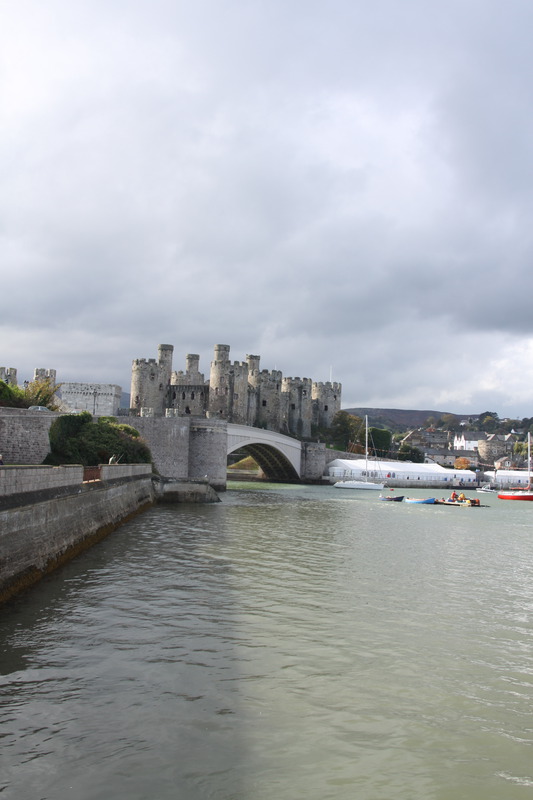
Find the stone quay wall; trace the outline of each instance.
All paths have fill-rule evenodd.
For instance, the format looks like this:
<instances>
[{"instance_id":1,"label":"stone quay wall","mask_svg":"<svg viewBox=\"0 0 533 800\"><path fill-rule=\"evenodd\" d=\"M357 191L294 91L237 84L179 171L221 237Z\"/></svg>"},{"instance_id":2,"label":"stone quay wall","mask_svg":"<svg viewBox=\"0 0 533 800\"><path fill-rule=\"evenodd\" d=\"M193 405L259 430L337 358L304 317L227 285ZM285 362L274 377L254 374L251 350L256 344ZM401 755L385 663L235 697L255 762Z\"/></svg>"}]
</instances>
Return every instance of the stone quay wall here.
<instances>
[{"instance_id":1,"label":"stone quay wall","mask_svg":"<svg viewBox=\"0 0 533 800\"><path fill-rule=\"evenodd\" d=\"M104 537L127 520L152 505L155 496L152 482L151 465L106 465L101 468L102 479L83 483L83 466L55 467L0 467L0 603L38 581L45 575Z\"/></svg>"},{"instance_id":2,"label":"stone quay wall","mask_svg":"<svg viewBox=\"0 0 533 800\"><path fill-rule=\"evenodd\" d=\"M37 412L24 409L8 408L0 408L0 453L5 464L41 464L50 450L49 439L49 430L52 423L60 414L53 412Z\"/></svg>"}]
</instances>

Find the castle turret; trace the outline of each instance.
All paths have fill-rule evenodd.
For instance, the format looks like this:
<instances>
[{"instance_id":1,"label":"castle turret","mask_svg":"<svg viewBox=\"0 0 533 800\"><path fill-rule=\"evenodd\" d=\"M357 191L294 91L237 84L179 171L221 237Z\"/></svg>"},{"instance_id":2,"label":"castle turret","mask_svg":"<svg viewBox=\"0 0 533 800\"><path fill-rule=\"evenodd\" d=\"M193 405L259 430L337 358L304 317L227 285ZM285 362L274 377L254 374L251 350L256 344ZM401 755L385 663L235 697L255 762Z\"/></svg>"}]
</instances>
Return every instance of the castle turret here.
<instances>
[{"instance_id":1,"label":"castle turret","mask_svg":"<svg viewBox=\"0 0 533 800\"><path fill-rule=\"evenodd\" d=\"M56 370L52 369L36 368L34 371L34 375L33 380L39 380L43 381L47 380L54 384L56 383Z\"/></svg>"},{"instance_id":2,"label":"castle turret","mask_svg":"<svg viewBox=\"0 0 533 800\"><path fill-rule=\"evenodd\" d=\"M308 438L311 434L312 406L312 379L295 377L297 378L283 378L282 391L286 393L288 401L288 425L289 433L301 437Z\"/></svg>"},{"instance_id":3,"label":"castle turret","mask_svg":"<svg viewBox=\"0 0 533 800\"><path fill-rule=\"evenodd\" d=\"M0 367L0 380L4 381L7 384L15 386L17 385L17 372L16 368L10 367L12 368Z\"/></svg>"},{"instance_id":4,"label":"castle turret","mask_svg":"<svg viewBox=\"0 0 533 800\"><path fill-rule=\"evenodd\" d=\"M243 362L230 363L229 356L230 347L226 345L215 345L214 358L211 364L208 418L216 417L238 424L249 424L248 417L248 364Z\"/></svg>"},{"instance_id":5,"label":"castle turret","mask_svg":"<svg viewBox=\"0 0 533 800\"><path fill-rule=\"evenodd\" d=\"M323 382L314 382L312 385L312 399L313 405L312 420L313 424L321 428L327 428L332 425L333 419L341 407L341 393L342 387L340 383Z\"/></svg>"},{"instance_id":6,"label":"castle turret","mask_svg":"<svg viewBox=\"0 0 533 800\"><path fill-rule=\"evenodd\" d=\"M154 415L159 416L163 415L165 411L166 398L172 370L173 345L158 345L158 360L152 359L137 359L133 361L132 366L131 396L130 403L131 407L139 412L141 408L152 409Z\"/></svg>"}]
</instances>

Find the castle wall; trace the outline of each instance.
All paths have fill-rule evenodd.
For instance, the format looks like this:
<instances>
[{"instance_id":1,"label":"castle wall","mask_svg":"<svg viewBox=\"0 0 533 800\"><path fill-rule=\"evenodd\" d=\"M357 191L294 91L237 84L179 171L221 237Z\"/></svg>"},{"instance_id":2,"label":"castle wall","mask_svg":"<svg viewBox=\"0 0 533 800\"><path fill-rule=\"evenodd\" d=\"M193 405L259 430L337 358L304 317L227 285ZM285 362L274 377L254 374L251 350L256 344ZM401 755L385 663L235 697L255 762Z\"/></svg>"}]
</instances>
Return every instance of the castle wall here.
<instances>
[{"instance_id":1,"label":"castle wall","mask_svg":"<svg viewBox=\"0 0 533 800\"><path fill-rule=\"evenodd\" d=\"M120 404L122 391L121 386L109 384L79 383L68 383L62 383L59 392L62 407L66 410L76 413L87 411L96 416L113 416L117 414Z\"/></svg>"},{"instance_id":2,"label":"castle wall","mask_svg":"<svg viewBox=\"0 0 533 800\"><path fill-rule=\"evenodd\" d=\"M208 386L201 384L196 385L192 384L171 384L168 389L166 404L166 409L170 409L182 416L205 416L208 408L209 394L209 390Z\"/></svg>"},{"instance_id":3,"label":"castle wall","mask_svg":"<svg viewBox=\"0 0 533 800\"><path fill-rule=\"evenodd\" d=\"M54 412L38 412L25 409L5 408L0 408L0 450L5 464L32 465L41 464L50 450L49 437L49 430L52 423L59 415Z\"/></svg>"}]
</instances>

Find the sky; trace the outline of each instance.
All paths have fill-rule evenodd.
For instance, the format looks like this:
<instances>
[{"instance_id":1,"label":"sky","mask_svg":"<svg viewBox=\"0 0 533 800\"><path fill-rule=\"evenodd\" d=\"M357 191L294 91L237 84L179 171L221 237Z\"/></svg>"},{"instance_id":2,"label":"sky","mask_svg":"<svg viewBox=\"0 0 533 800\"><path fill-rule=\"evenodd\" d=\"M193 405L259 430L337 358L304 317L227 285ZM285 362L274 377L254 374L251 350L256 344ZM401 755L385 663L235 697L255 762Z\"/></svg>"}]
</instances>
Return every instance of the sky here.
<instances>
[{"instance_id":1,"label":"sky","mask_svg":"<svg viewBox=\"0 0 533 800\"><path fill-rule=\"evenodd\" d=\"M132 359L156 357L158 343L174 344L174 369L184 369L186 353L200 354L200 370L208 377L215 344L230 344L232 361L260 354L262 369L280 369L285 376L342 382L342 407L428 409L467 415L493 410L501 417L533 417L533 47L533 4L525 0L372 0L49 0L0 0L0 366L17 368L19 382L32 377L35 368L55 368L58 381L114 383L129 391Z\"/></svg>"}]
</instances>

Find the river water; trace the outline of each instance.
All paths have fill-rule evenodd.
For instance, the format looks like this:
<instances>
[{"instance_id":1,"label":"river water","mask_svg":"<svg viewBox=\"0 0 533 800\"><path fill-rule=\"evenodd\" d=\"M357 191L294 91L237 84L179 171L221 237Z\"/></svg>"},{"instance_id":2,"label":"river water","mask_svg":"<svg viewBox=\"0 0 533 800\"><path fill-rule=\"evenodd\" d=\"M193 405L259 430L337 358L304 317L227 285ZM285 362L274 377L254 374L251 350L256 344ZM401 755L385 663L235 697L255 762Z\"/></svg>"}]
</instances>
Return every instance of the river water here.
<instances>
[{"instance_id":1,"label":"river water","mask_svg":"<svg viewBox=\"0 0 533 800\"><path fill-rule=\"evenodd\" d=\"M0 795L3 800L209 800L522 800L533 795L533 504L500 501L494 496L481 496L488 507L469 509L379 502L377 493L340 491L330 487L233 484L218 505L155 506L0 610Z\"/></svg>"}]
</instances>

